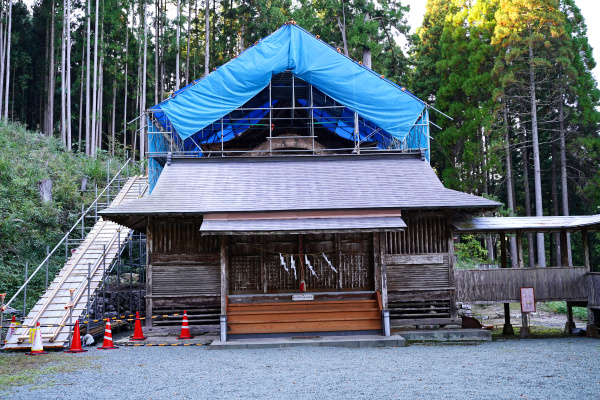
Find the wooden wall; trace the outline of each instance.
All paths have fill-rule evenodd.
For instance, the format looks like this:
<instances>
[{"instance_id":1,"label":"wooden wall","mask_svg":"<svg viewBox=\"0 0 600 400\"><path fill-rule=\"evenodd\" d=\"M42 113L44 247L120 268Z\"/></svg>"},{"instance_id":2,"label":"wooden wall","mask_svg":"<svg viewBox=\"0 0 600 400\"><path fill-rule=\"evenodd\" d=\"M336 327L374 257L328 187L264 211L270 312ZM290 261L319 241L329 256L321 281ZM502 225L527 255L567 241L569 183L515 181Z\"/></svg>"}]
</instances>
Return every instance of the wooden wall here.
<instances>
[{"instance_id":1,"label":"wooden wall","mask_svg":"<svg viewBox=\"0 0 600 400\"><path fill-rule=\"evenodd\" d=\"M457 291L457 301L480 303L505 302L520 302L520 287L534 287L536 301L544 302L549 301L588 301L588 286L586 280L586 267L548 267L546 268L515 268L480 270L455 270L454 274Z\"/></svg>"},{"instance_id":2,"label":"wooden wall","mask_svg":"<svg viewBox=\"0 0 600 400\"><path fill-rule=\"evenodd\" d=\"M448 242L449 234L448 218L444 213L403 213L402 218L408 226L403 232L390 232L386 233L386 242L387 254L415 254L444 253L448 253Z\"/></svg>"},{"instance_id":3,"label":"wooden wall","mask_svg":"<svg viewBox=\"0 0 600 400\"><path fill-rule=\"evenodd\" d=\"M189 221L178 219L162 219L152 221L148 229L148 270L147 313L154 314L163 310L212 306L218 304L220 300L220 259L218 237L210 236L202 236L199 232L201 221Z\"/></svg>"},{"instance_id":4,"label":"wooden wall","mask_svg":"<svg viewBox=\"0 0 600 400\"><path fill-rule=\"evenodd\" d=\"M589 288L588 303L590 307L600 308L600 273L596 272L596 273L587 273L588 288Z\"/></svg>"}]
</instances>

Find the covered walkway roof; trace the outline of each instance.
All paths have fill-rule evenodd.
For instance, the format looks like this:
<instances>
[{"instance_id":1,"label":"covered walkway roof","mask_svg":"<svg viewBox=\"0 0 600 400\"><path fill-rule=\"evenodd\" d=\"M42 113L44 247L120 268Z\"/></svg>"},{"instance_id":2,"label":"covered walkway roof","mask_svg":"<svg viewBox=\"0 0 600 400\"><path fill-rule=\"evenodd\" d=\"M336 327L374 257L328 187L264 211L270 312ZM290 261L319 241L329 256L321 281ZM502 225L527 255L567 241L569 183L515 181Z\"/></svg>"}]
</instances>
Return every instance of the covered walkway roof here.
<instances>
[{"instance_id":1,"label":"covered walkway roof","mask_svg":"<svg viewBox=\"0 0 600 400\"><path fill-rule=\"evenodd\" d=\"M453 226L458 233L514 233L518 231L541 232L554 232L563 230L570 231L576 231L584 229L590 231L596 231L600 230L600 215L592 215L588 216L555 216L533 217L483 217L459 220L453 221Z\"/></svg>"}]
</instances>

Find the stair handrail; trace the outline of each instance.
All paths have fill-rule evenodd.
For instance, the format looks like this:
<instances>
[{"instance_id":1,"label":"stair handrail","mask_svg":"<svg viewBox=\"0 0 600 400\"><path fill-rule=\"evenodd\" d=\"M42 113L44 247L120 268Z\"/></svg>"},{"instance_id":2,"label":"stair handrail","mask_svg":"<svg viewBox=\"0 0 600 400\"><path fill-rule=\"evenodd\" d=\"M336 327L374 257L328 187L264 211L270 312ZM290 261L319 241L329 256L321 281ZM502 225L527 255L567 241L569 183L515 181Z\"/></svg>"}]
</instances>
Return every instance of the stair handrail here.
<instances>
[{"instance_id":1,"label":"stair handrail","mask_svg":"<svg viewBox=\"0 0 600 400\"><path fill-rule=\"evenodd\" d=\"M105 192L131 161L131 158L128 158L121 168L114 176L102 191L91 204L82 214L81 216L53 249L39 265L30 276L8 302L4 304L2 311L6 310L6 309L16 298L24 288L28 285L31 280L36 274L45 264L51 257L54 253L63 243L75 229L75 228L79 228L79 224L82 220L103 195ZM26 316L22 316L25 318Z\"/></svg>"}]
</instances>

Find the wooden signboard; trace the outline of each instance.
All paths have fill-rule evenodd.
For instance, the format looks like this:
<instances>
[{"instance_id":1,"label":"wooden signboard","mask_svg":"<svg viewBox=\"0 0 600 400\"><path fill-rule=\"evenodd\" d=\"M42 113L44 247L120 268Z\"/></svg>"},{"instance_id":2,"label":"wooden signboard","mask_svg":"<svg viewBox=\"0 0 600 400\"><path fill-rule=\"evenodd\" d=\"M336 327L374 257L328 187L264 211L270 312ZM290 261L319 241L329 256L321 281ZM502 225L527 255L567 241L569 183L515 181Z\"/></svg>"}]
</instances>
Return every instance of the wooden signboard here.
<instances>
[{"instance_id":1,"label":"wooden signboard","mask_svg":"<svg viewBox=\"0 0 600 400\"><path fill-rule=\"evenodd\" d=\"M521 309L522 313L536 312L536 307L534 295L534 287L520 287L521 301Z\"/></svg>"},{"instance_id":2,"label":"wooden signboard","mask_svg":"<svg viewBox=\"0 0 600 400\"><path fill-rule=\"evenodd\" d=\"M310 294L295 294L297 295L292 295L292 301L310 301L314 300L314 295Z\"/></svg>"}]
</instances>

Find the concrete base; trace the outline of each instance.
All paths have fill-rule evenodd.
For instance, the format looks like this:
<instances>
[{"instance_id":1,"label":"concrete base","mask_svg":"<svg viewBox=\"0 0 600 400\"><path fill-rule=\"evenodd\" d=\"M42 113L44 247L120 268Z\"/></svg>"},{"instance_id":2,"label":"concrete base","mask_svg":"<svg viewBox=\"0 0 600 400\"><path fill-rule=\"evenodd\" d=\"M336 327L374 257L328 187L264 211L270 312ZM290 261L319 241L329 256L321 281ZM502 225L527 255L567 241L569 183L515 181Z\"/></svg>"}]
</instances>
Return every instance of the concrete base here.
<instances>
[{"instance_id":1,"label":"concrete base","mask_svg":"<svg viewBox=\"0 0 600 400\"><path fill-rule=\"evenodd\" d=\"M586 328L586 336L592 338L597 338L599 334L599 331L597 326L593 324L588 324Z\"/></svg>"},{"instance_id":2,"label":"concrete base","mask_svg":"<svg viewBox=\"0 0 600 400\"><path fill-rule=\"evenodd\" d=\"M217 339L217 336L211 335L206 335L196 336L192 339L182 340L177 339L177 337L172 335L158 335L156 336L149 336L145 341L131 341L128 337L114 341L115 346L184 346L182 345L190 346L205 345Z\"/></svg>"},{"instance_id":3,"label":"concrete base","mask_svg":"<svg viewBox=\"0 0 600 400\"><path fill-rule=\"evenodd\" d=\"M468 341L491 341L492 339L491 331L484 329L442 329L438 330L426 330L404 331L397 332L394 334L401 336L408 341L437 341L441 342Z\"/></svg>"},{"instance_id":4,"label":"concrete base","mask_svg":"<svg viewBox=\"0 0 600 400\"><path fill-rule=\"evenodd\" d=\"M512 325L513 324L504 324L503 331L503 335L507 336L512 335L514 335L514 329Z\"/></svg>"},{"instance_id":5,"label":"concrete base","mask_svg":"<svg viewBox=\"0 0 600 400\"><path fill-rule=\"evenodd\" d=\"M216 340L207 348L211 350L240 349L255 349L278 348L301 347L336 347L355 348L378 347L401 347L405 346L405 340L402 336L394 335L389 337L381 336L370 336L357 335L353 336L325 336L317 338L293 339L291 337L273 338L264 338L242 339L230 340L226 342Z\"/></svg>"}]
</instances>

